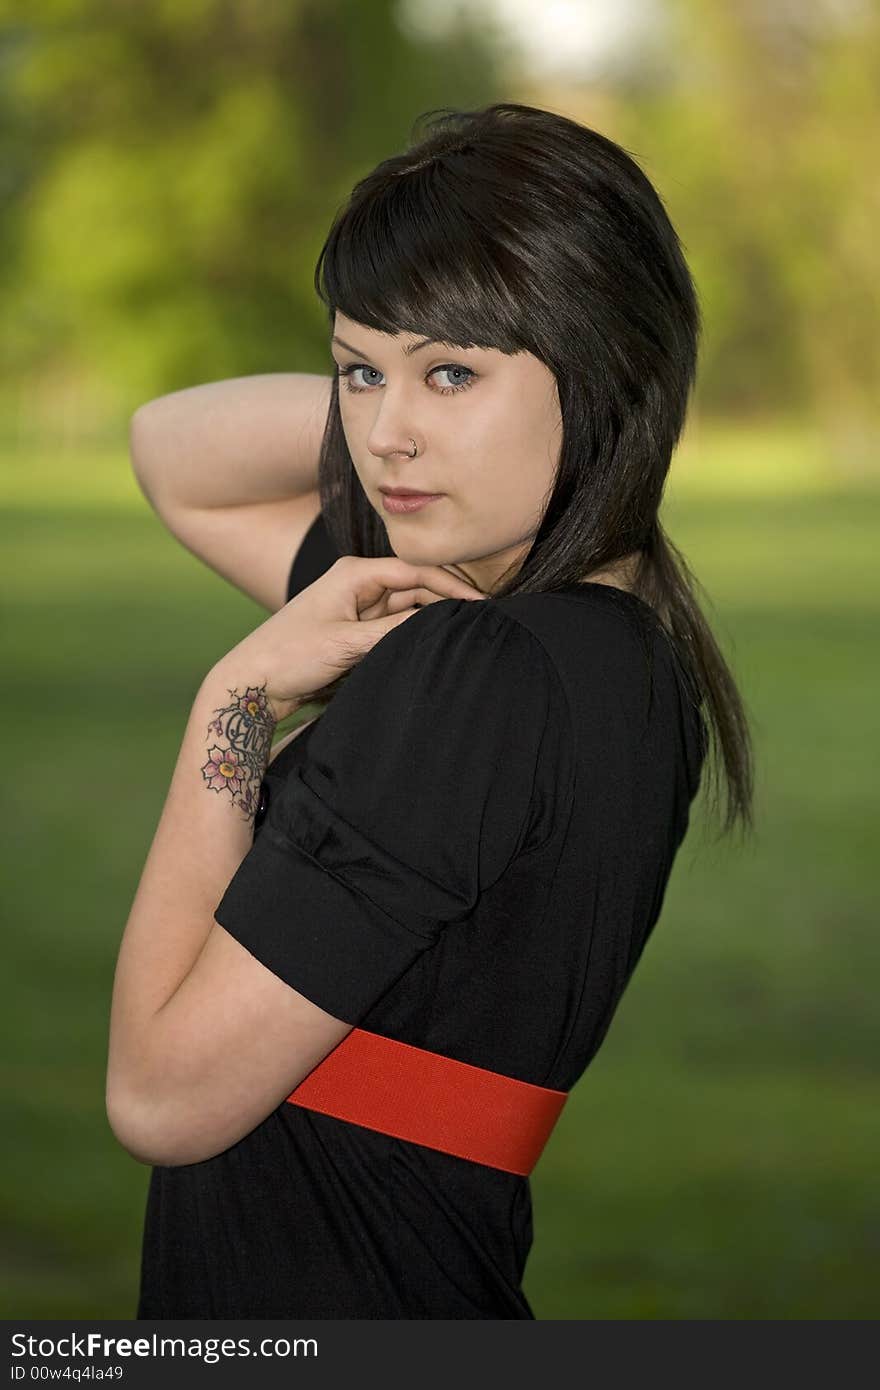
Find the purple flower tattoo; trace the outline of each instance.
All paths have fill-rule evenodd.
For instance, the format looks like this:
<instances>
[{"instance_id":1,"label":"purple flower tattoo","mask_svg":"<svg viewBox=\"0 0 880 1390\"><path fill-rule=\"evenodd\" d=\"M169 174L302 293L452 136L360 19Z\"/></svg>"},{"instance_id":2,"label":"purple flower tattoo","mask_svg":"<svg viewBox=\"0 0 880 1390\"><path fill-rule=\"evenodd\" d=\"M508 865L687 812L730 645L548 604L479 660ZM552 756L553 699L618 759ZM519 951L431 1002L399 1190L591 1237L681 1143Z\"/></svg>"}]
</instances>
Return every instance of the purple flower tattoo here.
<instances>
[{"instance_id":1,"label":"purple flower tattoo","mask_svg":"<svg viewBox=\"0 0 880 1390\"><path fill-rule=\"evenodd\" d=\"M217 793L229 792L233 804L242 810L247 821L253 820L258 804L260 786L268 760L273 735L276 725L263 687L249 687L242 696L234 689L229 690L231 703L214 711L216 717L208 725L208 737L218 740L208 749L208 759L201 769L206 786Z\"/></svg>"}]
</instances>

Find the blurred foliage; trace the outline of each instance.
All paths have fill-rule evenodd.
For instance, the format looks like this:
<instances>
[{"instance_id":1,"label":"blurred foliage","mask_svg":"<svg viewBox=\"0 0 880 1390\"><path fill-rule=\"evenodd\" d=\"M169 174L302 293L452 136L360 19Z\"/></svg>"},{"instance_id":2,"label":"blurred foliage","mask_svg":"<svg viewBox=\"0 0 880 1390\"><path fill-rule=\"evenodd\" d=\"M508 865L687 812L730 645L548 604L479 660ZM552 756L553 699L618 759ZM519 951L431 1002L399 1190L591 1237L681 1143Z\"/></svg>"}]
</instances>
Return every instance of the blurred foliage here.
<instances>
[{"instance_id":1,"label":"blurred foliage","mask_svg":"<svg viewBox=\"0 0 880 1390\"><path fill-rule=\"evenodd\" d=\"M313 266L333 214L362 172L406 141L411 122L423 108L493 100L492 69L477 21L462 24L453 39L419 46L396 25L389 5L301 0L281 5L262 0L177 0L143 5L112 0L57 0L34 7L8 2L0 5L6 195L0 233L5 328L0 343L2 378L18 392L50 382L49 401L71 386L87 434L83 392L128 410L152 395L204 380L269 370L308 369L326 361L324 313L313 291Z\"/></svg>"},{"instance_id":2,"label":"blurred foliage","mask_svg":"<svg viewBox=\"0 0 880 1390\"><path fill-rule=\"evenodd\" d=\"M878 133L880 18L873 2L808 0L796 6L767 6L755 0L667 0L665 43L640 49L636 30L628 67L561 86L534 79L487 3L456 4L441 33L405 22L402 5L344 0L164 0L145 6L130 0L0 0L0 148L2 152L0 428L20 442L31 430L89 437L151 396L200 381L269 370L322 370L328 365L323 314L311 284L315 260L333 215L359 176L406 141L415 117L434 106L477 106L501 98L532 101L594 124L633 153L663 195L697 279L706 325L696 405L707 413L809 413L832 431L848 469L874 467L880 378L880 183L870 176Z\"/></svg>"},{"instance_id":3,"label":"blurred foliage","mask_svg":"<svg viewBox=\"0 0 880 1390\"><path fill-rule=\"evenodd\" d=\"M662 48L646 48L612 84L531 90L526 98L552 106L607 132L636 158L663 197L698 285L705 322L695 407L705 413L759 417L807 415L822 429L837 468L854 474L877 471L880 393L880 187L875 171L880 126L880 14L874 0L802 0L796 5L768 5L761 0L665 0L667 26Z\"/></svg>"}]
</instances>

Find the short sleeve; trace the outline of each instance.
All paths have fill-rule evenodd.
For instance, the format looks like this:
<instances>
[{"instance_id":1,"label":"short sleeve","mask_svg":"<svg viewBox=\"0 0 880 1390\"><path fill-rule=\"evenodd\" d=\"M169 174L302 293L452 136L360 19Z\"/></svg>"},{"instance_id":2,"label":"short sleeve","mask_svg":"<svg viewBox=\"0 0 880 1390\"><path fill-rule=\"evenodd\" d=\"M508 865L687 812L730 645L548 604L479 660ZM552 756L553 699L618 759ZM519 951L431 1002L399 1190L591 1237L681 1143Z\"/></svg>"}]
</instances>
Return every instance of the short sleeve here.
<instances>
[{"instance_id":1,"label":"short sleeve","mask_svg":"<svg viewBox=\"0 0 880 1390\"><path fill-rule=\"evenodd\" d=\"M287 597L288 602L323 575L339 557L339 552L329 533L323 513L319 511L305 535L294 556L288 578Z\"/></svg>"},{"instance_id":2,"label":"short sleeve","mask_svg":"<svg viewBox=\"0 0 880 1390\"><path fill-rule=\"evenodd\" d=\"M444 599L427 605L381 638L351 672L309 734L307 749L274 793L267 816L215 912L216 920L274 973L334 1016L355 1025L448 926L466 921L484 894L535 836L545 837L559 771L543 756L556 676L539 640L491 600Z\"/></svg>"}]
</instances>

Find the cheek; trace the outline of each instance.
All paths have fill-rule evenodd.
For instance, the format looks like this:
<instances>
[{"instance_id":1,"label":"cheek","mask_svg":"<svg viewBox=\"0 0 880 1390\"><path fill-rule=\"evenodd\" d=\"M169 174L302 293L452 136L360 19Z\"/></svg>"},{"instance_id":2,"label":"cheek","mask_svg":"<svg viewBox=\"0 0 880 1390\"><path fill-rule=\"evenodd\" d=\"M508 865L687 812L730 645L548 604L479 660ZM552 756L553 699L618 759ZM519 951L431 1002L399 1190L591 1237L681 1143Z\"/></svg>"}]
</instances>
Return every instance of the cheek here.
<instances>
[{"instance_id":1,"label":"cheek","mask_svg":"<svg viewBox=\"0 0 880 1390\"><path fill-rule=\"evenodd\" d=\"M558 461L561 437L547 411L536 406L533 411L525 411L520 407L510 406L504 415L499 415L491 440L485 438L481 457L477 448L473 457L468 490L477 507L484 510L487 523L512 536L537 529L554 482Z\"/></svg>"},{"instance_id":2,"label":"cheek","mask_svg":"<svg viewBox=\"0 0 880 1390\"><path fill-rule=\"evenodd\" d=\"M491 482L493 487L508 490L519 506L525 500L544 496L555 475L561 443L561 428L556 414L548 410L545 401L523 403L514 396L505 396L503 400L496 401L468 434L467 444L472 476L477 480Z\"/></svg>"}]
</instances>

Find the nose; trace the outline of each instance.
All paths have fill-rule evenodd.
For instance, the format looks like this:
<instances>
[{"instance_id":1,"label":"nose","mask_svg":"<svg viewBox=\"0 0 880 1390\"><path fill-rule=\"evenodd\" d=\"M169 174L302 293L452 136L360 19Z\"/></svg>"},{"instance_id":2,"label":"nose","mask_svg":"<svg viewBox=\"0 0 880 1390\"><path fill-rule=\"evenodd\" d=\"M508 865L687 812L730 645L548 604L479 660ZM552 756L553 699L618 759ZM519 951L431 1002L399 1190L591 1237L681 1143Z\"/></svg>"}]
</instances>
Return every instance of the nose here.
<instances>
[{"instance_id":1,"label":"nose","mask_svg":"<svg viewBox=\"0 0 880 1390\"><path fill-rule=\"evenodd\" d=\"M415 437L415 429L411 411L405 403L392 400L387 387L385 387L366 441L367 448L377 459L396 455L409 456L412 451L410 436Z\"/></svg>"}]
</instances>

